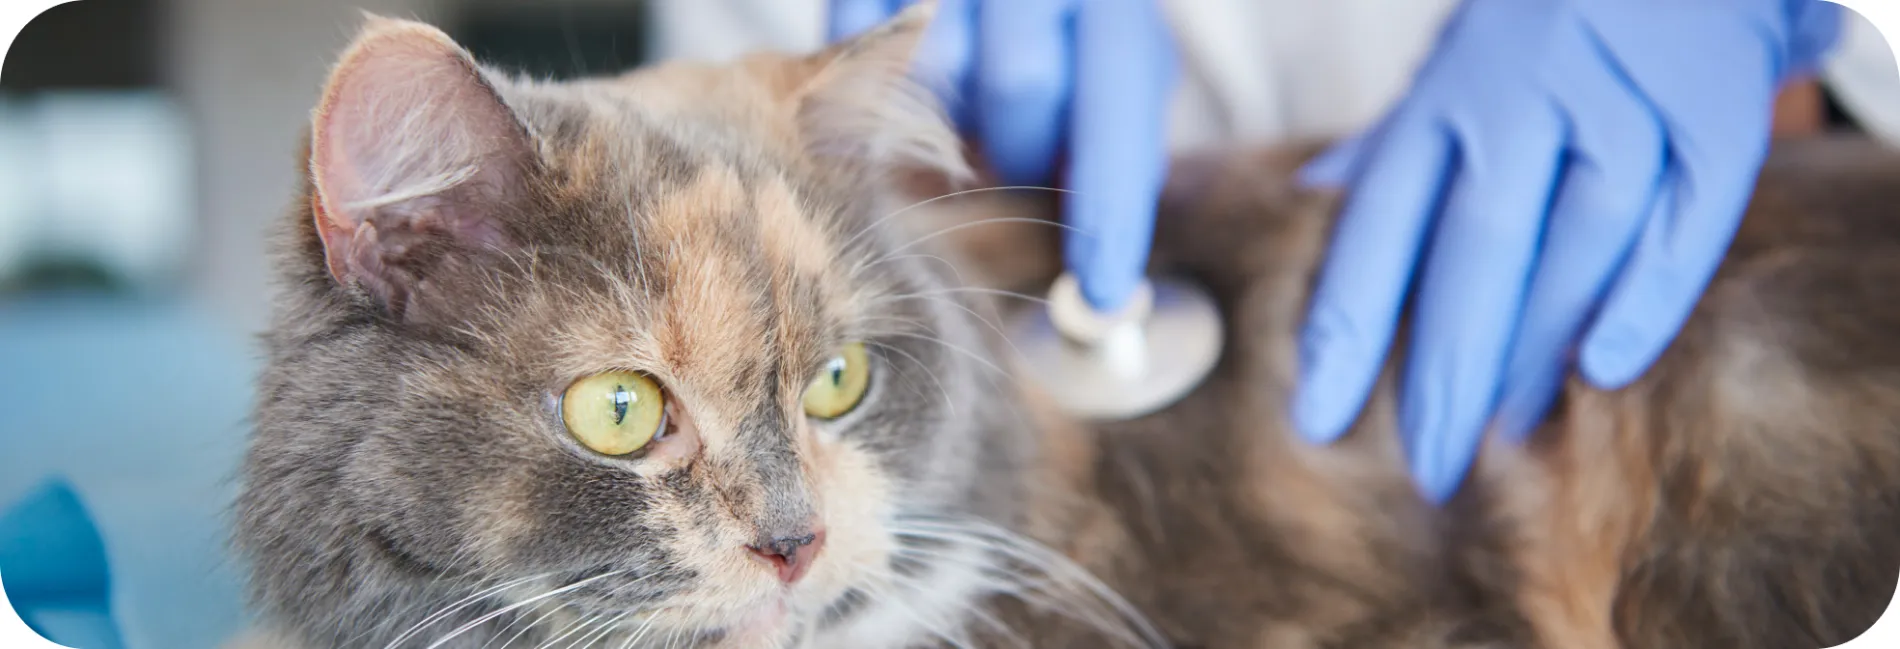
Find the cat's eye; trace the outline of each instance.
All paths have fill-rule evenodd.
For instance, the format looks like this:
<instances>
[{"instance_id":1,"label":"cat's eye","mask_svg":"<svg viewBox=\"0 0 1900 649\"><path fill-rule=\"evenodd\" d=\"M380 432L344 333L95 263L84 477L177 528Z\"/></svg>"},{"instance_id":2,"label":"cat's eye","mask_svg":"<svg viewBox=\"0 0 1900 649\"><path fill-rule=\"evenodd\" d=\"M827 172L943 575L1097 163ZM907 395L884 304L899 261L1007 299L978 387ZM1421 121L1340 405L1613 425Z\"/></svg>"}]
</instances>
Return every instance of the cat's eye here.
<instances>
[{"instance_id":1,"label":"cat's eye","mask_svg":"<svg viewBox=\"0 0 1900 649\"><path fill-rule=\"evenodd\" d=\"M628 371L615 371L580 379L568 387L561 400L561 418L569 433L584 446L603 455L614 456L628 455L645 447L658 435L665 424L665 406L663 392L655 380L644 374Z\"/></svg>"},{"instance_id":2,"label":"cat's eye","mask_svg":"<svg viewBox=\"0 0 1900 649\"><path fill-rule=\"evenodd\" d=\"M808 415L823 419L831 419L843 416L856 408L866 394L870 383L871 373L868 353L862 343L854 343L844 347L824 364L803 395L803 407Z\"/></svg>"}]
</instances>

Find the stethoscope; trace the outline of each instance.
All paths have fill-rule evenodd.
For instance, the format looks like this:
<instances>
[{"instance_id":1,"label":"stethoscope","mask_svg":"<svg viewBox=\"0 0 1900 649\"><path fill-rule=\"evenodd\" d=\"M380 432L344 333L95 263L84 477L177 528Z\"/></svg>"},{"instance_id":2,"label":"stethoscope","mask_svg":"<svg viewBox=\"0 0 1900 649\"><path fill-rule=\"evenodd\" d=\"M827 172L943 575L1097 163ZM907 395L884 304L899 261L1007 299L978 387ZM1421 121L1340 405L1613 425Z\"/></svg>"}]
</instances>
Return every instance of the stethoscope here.
<instances>
[{"instance_id":1,"label":"stethoscope","mask_svg":"<svg viewBox=\"0 0 1900 649\"><path fill-rule=\"evenodd\" d=\"M1097 309L1087 301L1072 270L1059 276L1050 289L1044 308L1025 309L1010 324L1009 340L1024 357L1024 372L1065 410L1078 417L1098 421L1133 419L1162 410L1184 397L1205 379L1218 362L1223 338L1221 317L1211 296L1186 278L1152 277L1145 279L1121 308L1109 313Z\"/></svg>"}]
</instances>

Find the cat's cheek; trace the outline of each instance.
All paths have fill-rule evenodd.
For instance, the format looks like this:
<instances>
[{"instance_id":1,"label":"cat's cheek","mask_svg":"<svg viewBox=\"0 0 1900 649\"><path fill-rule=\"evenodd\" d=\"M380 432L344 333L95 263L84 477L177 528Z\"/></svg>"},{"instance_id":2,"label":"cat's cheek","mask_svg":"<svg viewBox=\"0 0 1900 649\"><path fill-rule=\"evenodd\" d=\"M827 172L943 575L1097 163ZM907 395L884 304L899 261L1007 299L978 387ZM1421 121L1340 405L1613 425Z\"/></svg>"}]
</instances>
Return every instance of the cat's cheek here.
<instances>
[{"instance_id":1,"label":"cat's cheek","mask_svg":"<svg viewBox=\"0 0 1900 649\"><path fill-rule=\"evenodd\" d=\"M863 581L885 579L889 572L889 562L897 547L895 539L884 523L894 515L892 484L882 465L872 453L847 440L814 445L810 467L822 509L825 527L829 530L827 551L814 566L804 593L811 599L804 603L822 608L845 591Z\"/></svg>"},{"instance_id":2,"label":"cat's cheek","mask_svg":"<svg viewBox=\"0 0 1900 649\"><path fill-rule=\"evenodd\" d=\"M811 436L819 443L825 445L831 445L839 443L842 439L842 426L832 425L813 425L808 427L812 430Z\"/></svg>"}]
</instances>

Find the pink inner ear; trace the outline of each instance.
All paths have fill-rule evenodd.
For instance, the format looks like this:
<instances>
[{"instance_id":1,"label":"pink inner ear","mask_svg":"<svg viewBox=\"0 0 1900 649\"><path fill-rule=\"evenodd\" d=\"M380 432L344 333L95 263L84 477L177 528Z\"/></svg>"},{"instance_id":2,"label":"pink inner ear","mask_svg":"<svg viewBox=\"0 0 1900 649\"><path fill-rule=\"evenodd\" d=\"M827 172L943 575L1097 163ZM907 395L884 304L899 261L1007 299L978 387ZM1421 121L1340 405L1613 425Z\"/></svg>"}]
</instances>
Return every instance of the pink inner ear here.
<instances>
[{"instance_id":1,"label":"pink inner ear","mask_svg":"<svg viewBox=\"0 0 1900 649\"><path fill-rule=\"evenodd\" d=\"M315 122L312 170L332 229L351 230L377 210L462 189L496 192L515 180L526 146L526 133L460 48L432 27L379 20L362 36L333 75Z\"/></svg>"},{"instance_id":2,"label":"pink inner ear","mask_svg":"<svg viewBox=\"0 0 1900 649\"><path fill-rule=\"evenodd\" d=\"M402 228L413 232L443 234L477 246L499 244L499 230L493 219L496 204L512 195L531 147L524 129L479 73L467 54L436 29L421 24L374 18L333 73L314 121L311 169L317 192L317 225L333 273L339 278L377 272L377 262L387 251L360 248L378 246L380 237L359 227L382 213L374 229Z\"/></svg>"}]
</instances>

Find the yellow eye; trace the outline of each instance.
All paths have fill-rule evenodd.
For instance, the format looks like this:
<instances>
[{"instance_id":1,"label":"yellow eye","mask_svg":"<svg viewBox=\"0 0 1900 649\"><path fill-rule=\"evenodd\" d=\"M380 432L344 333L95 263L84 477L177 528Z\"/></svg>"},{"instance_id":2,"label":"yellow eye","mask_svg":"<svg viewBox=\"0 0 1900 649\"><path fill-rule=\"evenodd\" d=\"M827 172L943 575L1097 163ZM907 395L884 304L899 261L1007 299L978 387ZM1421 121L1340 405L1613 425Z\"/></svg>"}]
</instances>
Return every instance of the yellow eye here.
<instances>
[{"instance_id":1,"label":"yellow eye","mask_svg":"<svg viewBox=\"0 0 1900 649\"><path fill-rule=\"evenodd\" d=\"M618 371L596 375L576 381L564 393L561 404L561 415L568 432L583 445L596 452L611 456L626 455L640 450L654 439L664 425L664 398L659 385L652 378L638 372Z\"/></svg>"},{"instance_id":2,"label":"yellow eye","mask_svg":"<svg viewBox=\"0 0 1900 649\"><path fill-rule=\"evenodd\" d=\"M828 360L803 394L803 406L808 415L824 419L833 419L848 413L858 405L868 390L870 379L870 368L868 355L863 344L854 342L840 350L838 354Z\"/></svg>"}]
</instances>

